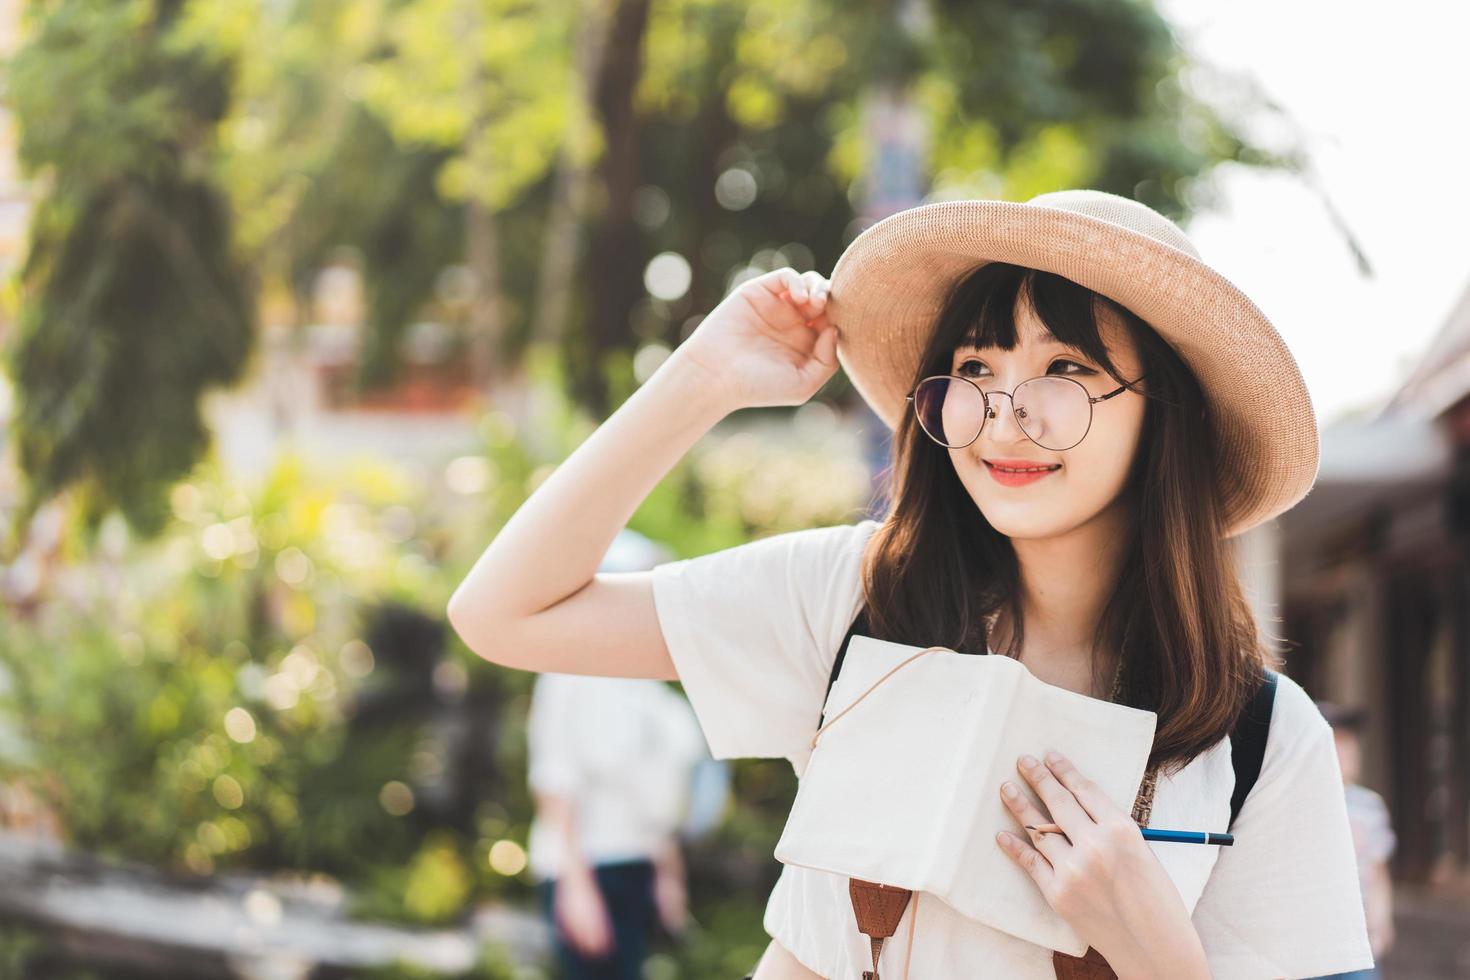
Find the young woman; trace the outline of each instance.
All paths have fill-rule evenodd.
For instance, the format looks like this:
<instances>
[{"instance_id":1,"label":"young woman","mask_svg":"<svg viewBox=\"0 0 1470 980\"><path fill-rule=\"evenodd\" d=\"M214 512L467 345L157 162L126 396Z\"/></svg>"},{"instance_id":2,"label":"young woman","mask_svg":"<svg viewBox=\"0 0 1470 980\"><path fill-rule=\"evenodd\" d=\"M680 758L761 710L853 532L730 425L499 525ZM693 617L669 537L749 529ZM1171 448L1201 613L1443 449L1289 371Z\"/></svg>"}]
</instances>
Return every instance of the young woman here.
<instances>
[{"instance_id":1,"label":"young woman","mask_svg":"<svg viewBox=\"0 0 1470 980\"><path fill-rule=\"evenodd\" d=\"M1233 827L1234 847L1145 843L1139 825L1223 830L1234 786L1229 731L1260 683L1267 657L1233 568L1227 538L1278 514L1305 495L1317 471L1316 419L1297 367L1272 325L1242 293L1204 263L1178 227L1143 205L1097 191L1063 191L1020 203L969 200L928 205L889 217L856 237L827 279L782 268L743 284L716 307L649 381L558 468L503 528L451 599L450 621L478 655L516 669L681 679L715 757L788 757L801 774L837 650L858 614L868 635L901 643L1014 656L1042 681L1158 714L1151 764L1131 813L1113 804L1065 759L1018 759L1016 776L1046 809L1002 789L1017 826L995 842L1024 869L1052 908L1090 945L1098 976L1279 978L1332 973L1371 966L1332 733L1302 689L1280 676L1261 772ZM896 434L885 519L789 533L637 574L595 575L599 557L655 484L714 423L740 407L802 404L836 371L840 360L855 387ZM841 876L785 866L763 918L773 940L754 977L856 977L873 966ZM883 948L883 976L1028 978L1062 974L1052 952L990 928L929 899ZM1025 836L1022 825L1055 821L1065 833Z\"/></svg>"}]
</instances>

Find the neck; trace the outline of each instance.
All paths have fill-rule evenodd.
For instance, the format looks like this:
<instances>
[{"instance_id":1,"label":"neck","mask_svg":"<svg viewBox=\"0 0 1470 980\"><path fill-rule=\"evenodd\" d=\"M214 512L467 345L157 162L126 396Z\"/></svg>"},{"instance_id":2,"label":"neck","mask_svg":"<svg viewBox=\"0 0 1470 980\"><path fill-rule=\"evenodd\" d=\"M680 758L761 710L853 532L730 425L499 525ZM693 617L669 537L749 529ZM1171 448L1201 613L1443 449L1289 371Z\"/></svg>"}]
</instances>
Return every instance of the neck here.
<instances>
[{"instance_id":1,"label":"neck","mask_svg":"<svg viewBox=\"0 0 1470 980\"><path fill-rule=\"evenodd\" d=\"M1061 535L1042 539L1011 539L1019 567L1020 603L1024 626L1020 659L1039 679L1101 698L1109 697L1110 690L1097 691L1093 679L1099 672L1110 682L1118 651L1100 650L1095 653L1104 662L1096 663L1093 645L1097 626L1121 568L1129 518L1120 501L1083 525ZM1007 624L1008 613L1002 611L991 643L999 651L1009 644L1011 632Z\"/></svg>"}]
</instances>

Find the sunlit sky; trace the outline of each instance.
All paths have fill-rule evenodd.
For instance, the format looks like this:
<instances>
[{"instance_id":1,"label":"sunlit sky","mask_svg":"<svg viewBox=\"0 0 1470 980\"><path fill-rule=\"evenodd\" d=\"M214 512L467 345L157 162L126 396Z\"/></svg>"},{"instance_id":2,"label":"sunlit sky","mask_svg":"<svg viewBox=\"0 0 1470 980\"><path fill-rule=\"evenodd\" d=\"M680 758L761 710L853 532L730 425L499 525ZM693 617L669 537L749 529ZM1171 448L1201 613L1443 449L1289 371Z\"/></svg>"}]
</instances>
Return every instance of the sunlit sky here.
<instances>
[{"instance_id":1,"label":"sunlit sky","mask_svg":"<svg viewBox=\"0 0 1470 980\"><path fill-rule=\"evenodd\" d=\"M1364 278L1317 193L1296 178L1233 167L1219 172L1220 207L1197 215L1187 230L1206 260L1235 282L1271 317L1296 355L1322 421L1392 393L1470 283L1470 108L1469 4L1419 0L1394 3L1158 0L1187 48L1228 72L1249 73L1300 129L1315 160L1320 185L1350 227L1374 268L1373 278Z\"/></svg>"}]
</instances>

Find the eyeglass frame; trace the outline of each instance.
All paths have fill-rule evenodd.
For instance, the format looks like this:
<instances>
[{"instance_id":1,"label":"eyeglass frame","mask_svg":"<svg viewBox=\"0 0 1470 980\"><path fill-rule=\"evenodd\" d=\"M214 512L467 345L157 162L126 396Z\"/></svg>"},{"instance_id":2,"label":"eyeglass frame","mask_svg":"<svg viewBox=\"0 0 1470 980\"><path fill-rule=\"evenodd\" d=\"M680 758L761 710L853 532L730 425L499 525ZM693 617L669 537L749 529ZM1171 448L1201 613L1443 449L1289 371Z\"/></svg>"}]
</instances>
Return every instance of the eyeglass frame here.
<instances>
[{"instance_id":1,"label":"eyeglass frame","mask_svg":"<svg viewBox=\"0 0 1470 980\"><path fill-rule=\"evenodd\" d=\"M1018 428L1036 445L1053 452L1064 452L1074 448L1082 442L1090 432L1091 424L1094 417L1092 405L1111 399L1142 380L1143 376L1122 385L1105 395L1093 396L1081 382L1073 377L1058 375L1044 375L1026 379L1016 384L1010 391L996 390L988 393L971 378L953 374L929 375L919 381L905 397L908 404L913 405L918 388L928 381L942 378L962 381L972 386L981 396L985 411L984 417L974 436L966 443L952 446L935 439L924 425L915 407L915 418L922 432L938 445L947 449L961 449L972 445L983 431L985 422L994 420L997 416L989 402L989 395L1005 395L1010 402L1012 414L1016 419ZM1086 430L1076 442L1064 449L1053 449L1040 443L1027 432L1019 417L1015 415L1014 391L1026 384L1038 380L1063 380L1077 385L1087 398L1089 416Z\"/></svg>"}]
</instances>

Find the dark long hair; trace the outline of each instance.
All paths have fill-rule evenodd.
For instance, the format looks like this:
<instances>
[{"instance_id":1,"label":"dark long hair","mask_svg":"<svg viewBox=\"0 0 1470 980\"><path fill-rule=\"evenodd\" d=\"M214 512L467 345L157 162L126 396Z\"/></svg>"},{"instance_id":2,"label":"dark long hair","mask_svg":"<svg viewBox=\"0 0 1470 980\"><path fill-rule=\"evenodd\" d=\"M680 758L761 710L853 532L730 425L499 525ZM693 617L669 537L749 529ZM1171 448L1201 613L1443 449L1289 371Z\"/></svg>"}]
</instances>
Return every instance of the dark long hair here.
<instances>
[{"instance_id":1,"label":"dark long hair","mask_svg":"<svg viewBox=\"0 0 1470 980\"><path fill-rule=\"evenodd\" d=\"M1015 348L1017 300L1025 300L1056 339L1075 347L1146 399L1140 442L1122 493L1135 514L1122 546L1127 551L1093 637L1093 651L1117 651L1122 658L1123 703L1158 713L1151 764L1171 773L1226 736L1268 661L1234 566L1225 529L1209 404L1192 370L1148 324L1117 303L1059 275L1002 263L988 263L959 279L949 292L913 383L926 376L951 373L953 350L964 344ZM960 650L985 651L987 619L1004 611L1011 640L1000 653L1018 657L1023 640L1018 563L1009 539L989 524L957 476L948 451L926 437L910 410L894 433L888 513L865 554L863 581L869 628L876 637L919 646L939 644ZM1109 357L1099 331L1097 313L1104 306L1120 318L1138 348L1144 382L1122 377Z\"/></svg>"}]
</instances>

